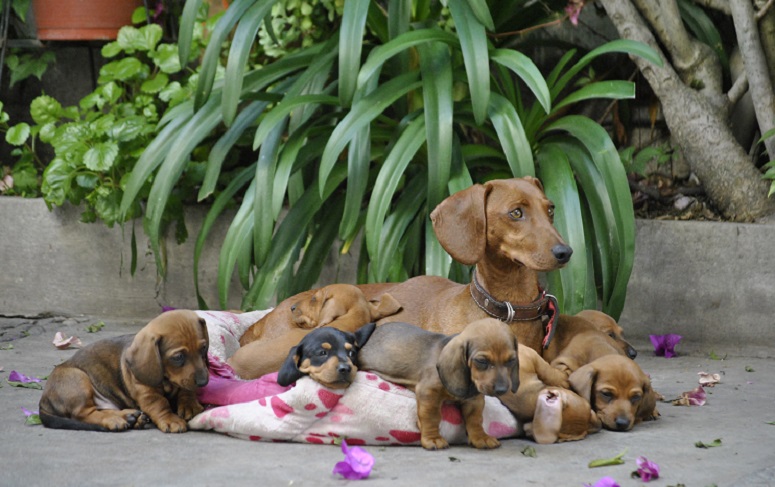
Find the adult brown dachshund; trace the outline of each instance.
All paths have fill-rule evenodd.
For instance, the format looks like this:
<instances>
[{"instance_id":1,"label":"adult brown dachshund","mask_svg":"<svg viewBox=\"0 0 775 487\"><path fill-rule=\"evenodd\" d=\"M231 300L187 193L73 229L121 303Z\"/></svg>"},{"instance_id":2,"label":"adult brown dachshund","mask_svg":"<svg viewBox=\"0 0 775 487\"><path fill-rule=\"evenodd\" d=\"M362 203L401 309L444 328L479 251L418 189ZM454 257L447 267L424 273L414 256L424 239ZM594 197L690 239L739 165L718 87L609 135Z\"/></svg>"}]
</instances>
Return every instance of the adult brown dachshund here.
<instances>
[{"instance_id":1,"label":"adult brown dachshund","mask_svg":"<svg viewBox=\"0 0 775 487\"><path fill-rule=\"evenodd\" d=\"M495 448L501 445L499 441L485 432L483 426L484 395L501 396L509 392L516 392L519 384L519 373L517 343L515 337L504 323L489 317L469 324L460 334L449 336L424 330L406 323L392 322L378 326L359 353L358 359L362 370L371 370L386 380L406 386L416 393L418 424L421 434L421 446L431 450L447 448L449 443L440 435L441 407L446 399L460 404L470 444L477 448Z\"/></svg>"},{"instance_id":2,"label":"adult brown dachshund","mask_svg":"<svg viewBox=\"0 0 775 487\"><path fill-rule=\"evenodd\" d=\"M581 367L570 375L569 379L572 389L588 400L601 421L604 428L615 431L630 431L635 424L645 420L654 419L659 415L656 406L658 395L652 387L650 379L633 360L618 354L603 356Z\"/></svg>"},{"instance_id":3,"label":"adult brown dachshund","mask_svg":"<svg viewBox=\"0 0 775 487\"><path fill-rule=\"evenodd\" d=\"M187 421L204 409L196 399L196 389L208 383L207 353L209 344L206 322L192 311L174 310L162 314L150 322L135 335L126 335L100 340L80 350L72 357L55 368L47 381L39 404L41 422L51 428L104 431L119 431L143 427L148 419L161 431L175 433L187 431Z\"/></svg>"},{"instance_id":4,"label":"adult brown dachshund","mask_svg":"<svg viewBox=\"0 0 775 487\"><path fill-rule=\"evenodd\" d=\"M519 388L516 393L506 393L498 398L514 415L528 436L533 437L537 443L550 443L584 439L588 433L600 430L600 421L592 411L588 401L569 389L569 383L565 374L548 364L536 351L519 344Z\"/></svg>"},{"instance_id":5,"label":"adult brown dachshund","mask_svg":"<svg viewBox=\"0 0 775 487\"><path fill-rule=\"evenodd\" d=\"M540 352L551 333L544 324L544 320L553 325L556 317L556 301L539 287L539 273L558 269L570 260L572 251L553 226L554 205L546 197L539 179L529 177L497 180L474 185L447 198L438 205L431 215L435 232L440 243L454 259L464 264L476 266L474 280L468 284L459 284L445 278L433 276L419 276L403 282L359 285L367 300L375 300L388 292L401 306L401 311L379 320L378 324L390 321L404 321L428 330L449 335L461 332L467 324L486 317L496 317L508 323L520 343ZM260 338L274 338L288 333L287 320L274 320L270 326L261 326ZM308 291L284 300L275 308L290 315L290 307L316 291ZM243 342L255 339L254 333L245 338Z\"/></svg>"},{"instance_id":6,"label":"adult brown dachshund","mask_svg":"<svg viewBox=\"0 0 775 487\"><path fill-rule=\"evenodd\" d=\"M285 301L246 331L240 341L242 346L228 359L228 363L242 379L253 379L278 370L283 363L290 349L295 346L313 330L322 327L330 327L352 334L365 324L396 313L400 308L399 304L390 294L383 294L379 298L368 301L359 287L346 284L332 284L314 291L296 295L301 299L292 303Z\"/></svg>"}]
</instances>

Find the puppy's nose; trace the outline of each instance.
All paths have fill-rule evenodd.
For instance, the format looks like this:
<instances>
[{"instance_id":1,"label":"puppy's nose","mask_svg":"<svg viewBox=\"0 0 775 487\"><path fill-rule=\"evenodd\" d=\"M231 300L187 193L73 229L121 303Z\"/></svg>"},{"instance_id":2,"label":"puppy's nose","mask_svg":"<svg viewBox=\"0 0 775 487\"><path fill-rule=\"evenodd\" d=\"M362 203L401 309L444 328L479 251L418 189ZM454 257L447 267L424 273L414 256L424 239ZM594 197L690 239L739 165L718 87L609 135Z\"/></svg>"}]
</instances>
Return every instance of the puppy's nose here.
<instances>
[{"instance_id":1,"label":"puppy's nose","mask_svg":"<svg viewBox=\"0 0 775 487\"><path fill-rule=\"evenodd\" d=\"M209 373L206 371L202 373L196 373L195 376L195 382L198 388L199 387L203 387L207 385L209 381Z\"/></svg>"},{"instance_id":2,"label":"puppy's nose","mask_svg":"<svg viewBox=\"0 0 775 487\"><path fill-rule=\"evenodd\" d=\"M628 418L622 416L618 416L615 421L615 425L618 431L625 431L629 428L630 422Z\"/></svg>"},{"instance_id":3,"label":"puppy's nose","mask_svg":"<svg viewBox=\"0 0 775 487\"><path fill-rule=\"evenodd\" d=\"M338 373L341 374L348 374L351 372L352 368L350 364L346 363L340 363L337 368Z\"/></svg>"},{"instance_id":4,"label":"puppy's nose","mask_svg":"<svg viewBox=\"0 0 775 487\"><path fill-rule=\"evenodd\" d=\"M562 244L558 244L551 248L552 253L556 259L559 263L563 264L567 263L570 259L573 252L572 248L566 245Z\"/></svg>"},{"instance_id":5,"label":"puppy's nose","mask_svg":"<svg viewBox=\"0 0 775 487\"><path fill-rule=\"evenodd\" d=\"M637 356L637 349L636 351L632 346L628 347L626 351L626 355L631 359L635 359Z\"/></svg>"},{"instance_id":6,"label":"puppy's nose","mask_svg":"<svg viewBox=\"0 0 775 487\"><path fill-rule=\"evenodd\" d=\"M496 384L493 390L494 395L496 396L500 396L508 392L509 388L507 385L501 384Z\"/></svg>"}]
</instances>

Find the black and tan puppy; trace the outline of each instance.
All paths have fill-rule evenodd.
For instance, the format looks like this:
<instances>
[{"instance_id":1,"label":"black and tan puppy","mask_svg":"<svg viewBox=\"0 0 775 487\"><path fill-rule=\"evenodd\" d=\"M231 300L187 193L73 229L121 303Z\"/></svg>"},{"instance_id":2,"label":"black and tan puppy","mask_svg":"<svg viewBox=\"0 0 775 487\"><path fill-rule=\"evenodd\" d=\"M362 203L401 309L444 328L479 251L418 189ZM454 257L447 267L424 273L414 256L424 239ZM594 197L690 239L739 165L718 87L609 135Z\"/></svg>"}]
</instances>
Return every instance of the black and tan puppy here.
<instances>
[{"instance_id":1,"label":"black and tan puppy","mask_svg":"<svg viewBox=\"0 0 775 487\"><path fill-rule=\"evenodd\" d=\"M314 380L323 385L330 388L339 389L348 387L352 382L358 369L357 358L359 349L365 344L376 327L375 323L368 323L352 333L329 327L318 328L305 335L298 345L292 347L278 373L277 383L284 386L289 385L305 375L309 376Z\"/></svg>"},{"instance_id":2,"label":"black and tan puppy","mask_svg":"<svg viewBox=\"0 0 775 487\"><path fill-rule=\"evenodd\" d=\"M510 391L516 393L519 383L519 374L517 340L507 325L496 319L486 318L468 324L461 333L449 336L424 330L410 324L399 322L386 323L377 327L366 346L361 349L359 359L362 369L373 371L384 379L407 387L416 393L418 424L421 434L421 443L424 448L433 450L447 448L449 443L440 435L441 406L446 399L460 404L470 444L477 448L495 448L501 445L499 441L485 432L483 426L484 395L500 396Z\"/></svg>"},{"instance_id":3,"label":"black and tan puppy","mask_svg":"<svg viewBox=\"0 0 775 487\"><path fill-rule=\"evenodd\" d=\"M192 311L176 310L164 313L150 322L135 335L125 335L98 341L78 351L73 357L56 367L48 378L40 402L40 417L43 424L51 428L103 431L122 431L132 428L141 428L149 419L160 431L177 433L187 431L187 420L204 410L196 398L196 389L207 384L209 377L206 358L209 344L206 322Z\"/></svg>"}]
</instances>

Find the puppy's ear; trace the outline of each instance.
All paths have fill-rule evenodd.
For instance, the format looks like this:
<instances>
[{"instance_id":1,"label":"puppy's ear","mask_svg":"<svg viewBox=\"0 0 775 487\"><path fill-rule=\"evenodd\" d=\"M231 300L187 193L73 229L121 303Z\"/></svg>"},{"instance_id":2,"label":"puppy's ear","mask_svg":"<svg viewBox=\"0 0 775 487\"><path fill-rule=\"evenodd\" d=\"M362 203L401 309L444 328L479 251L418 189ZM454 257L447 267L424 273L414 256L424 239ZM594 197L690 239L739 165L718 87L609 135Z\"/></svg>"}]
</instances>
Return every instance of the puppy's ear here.
<instances>
[{"instance_id":1,"label":"puppy's ear","mask_svg":"<svg viewBox=\"0 0 775 487\"><path fill-rule=\"evenodd\" d=\"M366 324L362 326L354 333L357 348L362 348L366 343L375 329L376 329L376 323L372 322Z\"/></svg>"},{"instance_id":2,"label":"puppy's ear","mask_svg":"<svg viewBox=\"0 0 775 487\"><path fill-rule=\"evenodd\" d=\"M370 300L369 303L371 318L374 321L394 314L401 310L401 306L397 300L392 295L385 293L378 299Z\"/></svg>"},{"instance_id":3,"label":"puppy's ear","mask_svg":"<svg viewBox=\"0 0 775 487\"><path fill-rule=\"evenodd\" d=\"M474 265L484 256L486 245L486 199L490 189L479 183L446 198L431 212L431 219L435 233L442 247L456 260L467 265Z\"/></svg>"},{"instance_id":4,"label":"puppy's ear","mask_svg":"<svg viewBox=\"0 0 775 487\"><path fill-rule=\"evenodd\" d=\"M584 398L592 404L593 400L592 394L593 390L593 385L597 375L597 371L591 364L587 364L574 371L569 377L571 389Z\"/></svg>"},{"instance_id":5,"label":"puppy's ear","mask_svg":"<svg viewBox=\"0 0 775 487\"><path fill-rule=\"evenodd\" d=\"M657 393L652 389L649 378L646 378L642 386L643 392L643 397L636 411L635 416L637 421L646 421L656 419L659 415L657 408Z\"/></svg>"},{"instance_id":6,"label":"puppy's ear","mask_svg":"<svg viewBox=\"0 0 775 487\"><path fill-rule=\"evenodd\" d=\"M530 182L536 186L543 192L544 188L540 180L532 176L525 176L522 178Z\"/></svg>"},{"instance_id":7,"label":"puppy's ear","mask_svg":"<svg viewBox=\"0 0 775 487\"><path fill-rule=\"evenodd\" d=\"M282 386L287 386L295 382L304 375L299 369L298 365L301 355L301 347L298 345L291 348L288 355L282 365L278 373L277 383Z\"/></svg>"},{"instance_id":8,"label":"puppy's ear","mask_svg":"<svg viewBox=\"0 0 775 487\"><path fill-rule=\"evenodd\" d=\"M471 372L468 362L468 348L467 343L458 335L448 342L443 348L439 356L437 364L437 370L443 386L452 395L459 398L467 398L477 394L477 392L471 378Z\"/></svg>"},{"instance_id":9,"label":"puppy's ear","mask_svg":"<svg viewBox=\"0 0 775 487\"><path fill-rule=\"evenodd\" d=\"M163 367L159 343L160 337L151 331L150 327L146 326L135 337L125 353L125 358L128 368L138 381L148 386L157 387L161 385L164 377L163 372Z\"/></svg>"},{"instance_id":10,"label":"puppy's ear","mask_svg":"<svg viewBox=\"0 0 775 487\"><path fill-rule=\"evenodd\" d=\"M519 385L519 371L520 367L519 358L519 347L517 339L515 335L513 343L517 361L511 372L511 376L510 377L512 386L511 387L511 392L516 393L518 389Z\"/></svg>"},{"instance_id":11,"label":"puppy's ear","mask_svg":"<svg viewBox=\"0 0 775 487\"><path fill-rule=\"evenodd\" d=\"M317 326L320 327L324 326L332 322L338 318L346 314L348 310L344 303L342 303L340 299L335 296L327 295L323 298L324 300L318 318Z\"/></svg>"},{"instance_id":12,"label":"puppy's ear","mask_svg":"<svg viewBox=\"0 0 775 487\"><path fill-rule=\"evenodd\" d=\"M206 340L207 346L208 351L209 349L209 334L206 321L204 318L199 317L198 322L201 328L202 333L202 337Z\"/></svg>"}]
</instances>

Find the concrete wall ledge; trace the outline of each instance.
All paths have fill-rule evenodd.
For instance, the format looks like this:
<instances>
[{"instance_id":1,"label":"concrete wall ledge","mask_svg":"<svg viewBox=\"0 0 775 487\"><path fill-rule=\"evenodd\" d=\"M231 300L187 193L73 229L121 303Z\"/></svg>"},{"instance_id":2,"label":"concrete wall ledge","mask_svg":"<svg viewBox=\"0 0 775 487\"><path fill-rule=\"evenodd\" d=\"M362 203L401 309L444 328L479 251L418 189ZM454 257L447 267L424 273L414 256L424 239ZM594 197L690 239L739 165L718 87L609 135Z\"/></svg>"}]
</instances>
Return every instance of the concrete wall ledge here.
<instances>
[{"instance_id":1,"label":"concrete wall ledge","mask_svg":"<svg viewBox=\"0 0 775 487\"><path fill-rule=\"evenodd\" d=\"M637 226L636 256L624 312L620 320L629 338L638 343L646 343L650 334L678 333L684 337L679 349L683 351L775 357L775 224L761 224L638 220ZM35 315L48 312L69 315L91 315L96 317L149 319L159 313L161 305L188 308L197 308L191 268L195 238L206 211L200 208L187 211L189 239L183 246L170 241L167 246L168 276L165 282L157 282L155 262L140 223L135 224L139 251L137 272L132 276L129 271L131 227L109 229L101 224L79 223L80 210L72 207L58 208L50 213L42 200L0 197L0 315ZM200 265L200 283L205 299L211 307L218 307L217 280L218 245L210 245L204 250ZM347 256L344 263L332 260L321 278L321 283L332 282L339 266L338 277L342 282L354 282L355 257ZM213 230L211 242L220 242L231 220L225 217ZM228 308L239 308L241 287L233 281Z\"/></svg>"}]
</instances>

